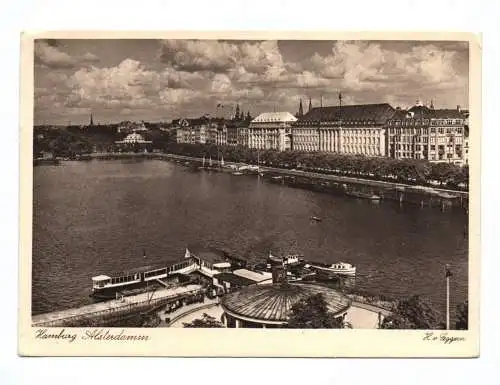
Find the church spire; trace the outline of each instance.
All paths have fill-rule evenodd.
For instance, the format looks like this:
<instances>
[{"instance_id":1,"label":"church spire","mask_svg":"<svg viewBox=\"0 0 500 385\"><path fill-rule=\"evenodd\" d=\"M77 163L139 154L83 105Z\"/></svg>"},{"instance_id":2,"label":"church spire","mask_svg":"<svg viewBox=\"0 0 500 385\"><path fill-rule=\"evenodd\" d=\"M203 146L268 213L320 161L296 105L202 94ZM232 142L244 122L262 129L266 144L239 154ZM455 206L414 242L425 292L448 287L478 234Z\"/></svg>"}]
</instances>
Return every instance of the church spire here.
<instances>
[{"instance_id":1,"label":"church spire","mask_svg":"<svg viewBox=\"0 0 500 385\"><path fill-rule=\"evenodd\" d=\"M312 109L312 102L310 97L309 100L309 107L308 111L309 113Z\"/></svg>"},{"instance_id":2,"label":"church spire","mask_svg":"<svg viewBox=\"0 0 500 385\"><path fill-rule=\"evenodd\" d=\"M93 114L91 111L90 116L90 126L93 126L94 122L93 124Z\"/></svg>"},{"instance_id":3,"label":"church spire","mask_svg":"<svg viewBox=\"0 0 500 385\"><path fill-rule=\"evenodd\" d=\"M302 99L300 99L299 109L298 116L301 117L303 116L303 110Z\"/></svg>"}]
</instances>

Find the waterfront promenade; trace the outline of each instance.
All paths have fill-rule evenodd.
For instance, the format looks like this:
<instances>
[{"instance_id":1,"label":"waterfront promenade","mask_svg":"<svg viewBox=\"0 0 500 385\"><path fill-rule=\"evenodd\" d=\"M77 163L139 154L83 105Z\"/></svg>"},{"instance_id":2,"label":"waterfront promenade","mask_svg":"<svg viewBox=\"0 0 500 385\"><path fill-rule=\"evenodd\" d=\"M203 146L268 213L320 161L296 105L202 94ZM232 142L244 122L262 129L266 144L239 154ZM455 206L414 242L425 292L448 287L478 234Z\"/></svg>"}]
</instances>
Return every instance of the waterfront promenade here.
<instances>
[{"instance_id":1,"label":"waterfront promenade","mask_svg":"<svg viewBox=\"0 0 500 385\"><path fill-rule=\"evenodd\" d=\"M330 181L338 183L357 184L387 189L394 189L402 191L409 191L419 193L436 193L447 194L464 199L468 199L469 195L468 191L451 190L435 186L430 187L426 186L412 185L395 182L344 176L332 174L327 174L310 171L278 168L260 165L258 169L262 172L272 173L286 176L305 177L315 179ZM89 154L89 159L117 159L131 157L142 157L154 159L181 160L179 161L203 163L203 159L195 157L166 153L159 153L103 153ZM238 162L224 161L225 166L233 165L240 166L248 165L246 163ZM212 160L213 165L219 166L219 161Z\"/></svg>"},{"instance_id":2,"label":"waterfront promenade","mask_svg":"<svg viewBox=\"0 0 500 385\"><path fill-rule=\"evenodd\" d=\"M200 285L188 285L183 287L159 289L152 293L143 293L119 299L91 304L80 307L36 315L32 317L32 326L61 326L66 322L81 318L91 318L123 311L131 311L144 305L152 306L158 305L164 301L173 300L188 295L198 293L202 289Z\"/></svg>"}]
</instances>

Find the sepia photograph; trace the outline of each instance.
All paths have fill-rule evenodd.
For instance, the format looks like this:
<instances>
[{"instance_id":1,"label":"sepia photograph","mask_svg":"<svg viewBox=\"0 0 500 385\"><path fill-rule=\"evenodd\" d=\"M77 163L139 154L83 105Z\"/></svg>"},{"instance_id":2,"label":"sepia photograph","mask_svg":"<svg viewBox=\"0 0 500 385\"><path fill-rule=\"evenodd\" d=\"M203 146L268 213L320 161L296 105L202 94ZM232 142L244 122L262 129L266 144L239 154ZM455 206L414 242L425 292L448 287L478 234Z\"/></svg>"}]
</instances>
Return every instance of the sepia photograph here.
<instances>
[{"instance_id":1,"label":"sepia photograph","mask_svg":"<svg viewBox=\"0 0 500 385\"><path fill-rule=\"evenodd\" d=\"M386 34L384 38L316 38L310 34L285 36L215 35L149 37L91 35L84 37L59 34L29 37L23 70L32 91L22 96L31 106L23 128L25 176L24 225L26 242L21 246L22 278L21 314L26 314L26 332L33 344L60 344L128 341L139 344L161 334L183 336L201 331L215 337L249 328L247 338L276 338L298 331L303 344L312 328L326 333L328 340L369 332L398 340L397 332L413 332L413 341L431 348L439 343L451 355L478 355L477 349L461 349L460 344L477 344L478 293L470 290L477 280L479 253L471 248L480 232L477 225L479 165L477 158L480 130L480 104L471 95L472 84L471 63L480 60L473 35L397 39L402 34Z\"/></svg>"}]
</instances>

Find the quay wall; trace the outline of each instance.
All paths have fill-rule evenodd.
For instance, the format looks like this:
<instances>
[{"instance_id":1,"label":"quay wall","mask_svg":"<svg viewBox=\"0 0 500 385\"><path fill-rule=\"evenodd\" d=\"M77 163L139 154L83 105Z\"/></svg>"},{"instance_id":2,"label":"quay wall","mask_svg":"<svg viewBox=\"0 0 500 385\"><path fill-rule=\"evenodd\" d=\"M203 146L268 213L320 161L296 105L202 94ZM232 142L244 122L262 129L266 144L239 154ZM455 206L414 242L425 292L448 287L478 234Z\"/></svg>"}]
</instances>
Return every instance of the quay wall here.
<instances>
[{"instance_id":1,"label":"quay wall","mask_svg":"<svg viewBox=\"0 0 500 385\"><path fill-rule=\"evenodd\" d=\"M265 173L264 178L271 181L273 176L283 176L283 181L277 182L293 187L297 187L321 192L344 195L347 189L359 192L372 193L379 195L382 199L417 205L424 207L436 207L444 211L453 207L468 208L469 193L465 191L460 191L437 188L428 188L397 183L342 176L276 168L260 166L260 170ZM153 158L191 162L201 165L203 159L171 154L152 154ZM237 164L232 162L225 162L226 165ZM218 161L213 161L215 165Z\"/></svg>"},{"instance_id":2,"label":"quay wall","mask_svg":"<svg viewBox=\"0 0 500 385\"><path fill-rule=\"evenodd\" d=\"M333 194L345 195L346 190L380 195L383 200L395 201L401 203L408 203L424 207L435 207L445 211L450 208L456 207L468 210L469 193L465 191L448 190L436 187L429 188L398 183L319 173L260 166L260 170L265 173L263 179L278 183L286 184L291 187L295 187ZM188 165L201 166L203 160L199 158L157 152L145 153L92 153L81 160L134 159L156 159L189 163ZM272 176L282 176L283 180L278 182L272 180ZM233 170L222 167L219 171L232 172ZM239 165L234 162L225 162L225 165ZM211 161L219 169L217 160Z\"/></svg>"},{"instance_id":3,"label":"quay wall","mask_svg":"<svg viewBox=\"0 0 500 385\"><path fill-rule=\"evenodd\" d=\"M66 311L62 311L34 316L32 320L32 326L37 327L75 327L106 326L115 324L119 320L124 320L130 317L140 315L150 314L172 303L185 301L191 297L198 295L204 294L202 288L188 291L183 293L155 298L150 300L136 301L132 298L126 297L130 302L123 305L117 305L116 300L101 302L98 304L85 306L78 309L69 309ZM103 308L107 303L109 306Z\"/></svg>"}]
</instances>

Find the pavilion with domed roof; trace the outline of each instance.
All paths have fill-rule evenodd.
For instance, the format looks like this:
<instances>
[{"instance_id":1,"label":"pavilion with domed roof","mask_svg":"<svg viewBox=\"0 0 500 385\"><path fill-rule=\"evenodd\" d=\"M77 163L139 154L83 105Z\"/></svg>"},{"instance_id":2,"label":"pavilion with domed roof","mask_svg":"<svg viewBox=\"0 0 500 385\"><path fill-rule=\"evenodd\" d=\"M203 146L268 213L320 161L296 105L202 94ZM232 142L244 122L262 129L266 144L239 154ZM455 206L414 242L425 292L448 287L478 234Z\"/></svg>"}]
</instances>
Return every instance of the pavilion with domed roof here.
<instances>
[{"instance_id":1,"label":"pavilion with domed roof","mask_svg":"<svg viewBox=\"0 0 500 385\"><path fill-rule=\"evenodd\" d=\"M125 138L119 141L115 141L115 143L121 151L145 151L149 148L153 141L145 140L142 135L136 132L131 132L133 133L128 134Z\"/></svg>"},{"instance_id":2,"label":"pavilion with domed roof","mask_svg":"<svg viewBox=\"0 0 500 385\"><path fill-rule=\"evenodd\" d=\"M233 328L286 328L292 307L298 302L313 295L322 294L327 304L329 312L335 316L343 319L351 306L351 300L343 294L329 287L313 283L288 282L285 268L282 261L275 260L272 264L272 283L260 285L249 285L237 291L223 296L221 300L221 305L223 312L222 321L226 327Z\"/></svg>"}]
</instances>

